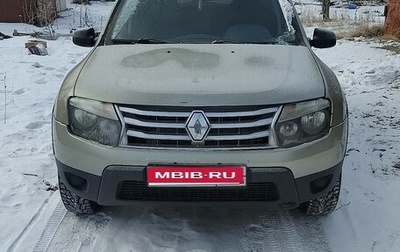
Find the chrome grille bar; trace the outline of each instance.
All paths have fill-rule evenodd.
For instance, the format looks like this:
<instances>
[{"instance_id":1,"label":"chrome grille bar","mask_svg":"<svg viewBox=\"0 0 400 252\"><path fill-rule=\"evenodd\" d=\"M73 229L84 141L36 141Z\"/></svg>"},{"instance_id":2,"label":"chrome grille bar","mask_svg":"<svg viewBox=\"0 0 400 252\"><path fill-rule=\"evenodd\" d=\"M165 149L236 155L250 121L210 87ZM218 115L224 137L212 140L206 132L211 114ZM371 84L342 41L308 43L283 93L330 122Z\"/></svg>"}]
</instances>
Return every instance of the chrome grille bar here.
<instances>
[{"instance_id":1,"label":"chrome grille bar","mask_svg":"<svg viewBox=\"0 0 400 252\"><path fill-rule=\"evenodd\" d=\"M129 118L125 118L125 123L129 125L134 125L146 127L150 127L169 128L179 128L183 129L185 128L185 124L173 123L162 123L148 122L142 121L135 119Z\"/></svg>"},{"instance_id":2,"label":"chrome grille bar","mask_svg":"<svg viewBox=\"0 0 400 252\"><path fill-rule=\"evenodd\" d=\"M206 138L207 140L218 141L225 141L234 140L232 141L239 140L244 140L255 139L269 136L269 133L267 132L260 132L258 133L257 133L245 135L220 136L209 136Z\"/></svg>"},{"instance_id":3,"label":"chrome grille bar","mask_svg":"<svg viewBox=\"0 0 400 252\"><path fill-rule=\"evenodd\" d=\"M277 108L268 108L264 109L261 109L253 111L237 112L206 112L206 115L209 117L233 117L252 116L266 114L271 113L275 113L277 110Z\"/></svg>"},{"instance_id":4,"label":"chrome grille bar","mask_svg":"<svg viewBox=\"0 0 400 252\"><path fill-rule=\"evenodd\" d=\"M212 128L215 129L220 129L239 128L245 128L256 127L266 125L268 125L272 123L272 118L268 118L270 119L265 119L257 121L253 123L226 123L220 124L222 123L216 123L212 124Z\"/></svg>"},{"instance_id":5,"label":"chrome grille bar","mask_svg":"<svg viewBox=\"0 0 400 252\"><path fill-rule=\"evenodd\" d=\"M252 123L214 123L211 128L219 129L240 128L247 128L260 126L267 125L272 123L272 119L265 119ZM183 129L185 128L185 124L173 123L160 123L146 122L135 119L129 118L125 118L125 123L130 125L134 125L146 127L150 127L169 128L176 128Z\"/></svg>"},{"instance_id":6,"label":"chrome grille bar","mask_svg":"<svg viewBox=\"0 0 400 252\"><path fill-rule=\"evenodd\" d=\"M191 112L171 112L157 111L153 111L141 110L133 108L127 107L119 107L121 112L126 112L132 114L150 116L169 117L189 117Z\"/></svg>"},{"instance_id":7,"label":"chrome grille bar","mask_svg":"<svg viewBox=\"0 0 400 252\"><path fill-rule=\"evenodd\" d=\"M130 130L128 130L127 133L128 136L136 137L145 139L160 140L165 140L190 141L190 137L189 136L169 135L162 135L156 134L158 135L152 134L148 134Z\"/></svg>"},{"instance_id":8,"label":"chrome grille bar","mask_svg":"<svg viewBox=\"0 0 400 252\"><path fill-rule=\"evenodd\" d=\"M189 136L165 135L159 135L149 134L128 130L127 133L128 136L136 137L155 140L177 140L190 141L190 137ZM261 133L257 133L245 135L219 136L209 136L208 135L207 140L217 141L238 140L254 139L269 136L269 132L259 132Z\"/></svg>"},{"instance_id":9,"label":"chrome grille bar","mask_svg":"<svg viewBox=\"0 0 400 252\"><path fill-rule=\"evenodd\" d=\"M123 134L122 146L133 147L166 148L227 148L242 149L260 147L274 147L271 143L271 127L279 110L278 106L269 107L265 106L229 107L203 107L199 108L175 107L163 107L129 106L122 105L116 106L125 130ZM186 123L194 110L198 111L202 110L210 122L210 130L203 143L193 143L186 129Z\"/></svg>"}]
</instances>

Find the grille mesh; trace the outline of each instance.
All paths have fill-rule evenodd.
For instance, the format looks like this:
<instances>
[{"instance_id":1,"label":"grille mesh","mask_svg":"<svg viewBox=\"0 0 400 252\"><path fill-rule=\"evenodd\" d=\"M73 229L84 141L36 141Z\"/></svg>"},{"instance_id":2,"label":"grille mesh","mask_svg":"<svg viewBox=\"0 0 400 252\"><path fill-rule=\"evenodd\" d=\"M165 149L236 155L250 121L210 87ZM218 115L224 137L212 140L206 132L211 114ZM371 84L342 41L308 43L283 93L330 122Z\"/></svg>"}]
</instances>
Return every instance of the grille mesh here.
<instances>
[{"instance_id":1,"label":"grille mesh","mask_svg":"<svg viewBox=\"0 0 400 252\"><path fill-rule=\"evenodd\" d=\"M118 198L124 200L132 200L177 201L274 201L278 200L278 192L275 184L270 182L258 183L250 183L245 187L234 187L236 188L228 187L213 187L191 188L193 187L185 188L175 188L165 187L161 188L153 187L148 187L146 182L136 181L124 181L120 183L118 191Z\"/></svg>"},{"instance_id":2,"label":"grille mesh","mask_svg":"<svg viewBox=\"0 0 400 252\"><path fill-rule=\"evenodd\" d=\"M201 108L161 107L127 106L121 105L117 106L125 126L122 145L126 146L145 147L186 148L238 148L267 147L271 147L271 136L270 131L272 122L279 107L251 106L253 107L205 107ZM193 143L185 127L190 116L191 112L197 110L203 111L210 123L210 130L203 143Z\"/></svg>"}]
</instances>

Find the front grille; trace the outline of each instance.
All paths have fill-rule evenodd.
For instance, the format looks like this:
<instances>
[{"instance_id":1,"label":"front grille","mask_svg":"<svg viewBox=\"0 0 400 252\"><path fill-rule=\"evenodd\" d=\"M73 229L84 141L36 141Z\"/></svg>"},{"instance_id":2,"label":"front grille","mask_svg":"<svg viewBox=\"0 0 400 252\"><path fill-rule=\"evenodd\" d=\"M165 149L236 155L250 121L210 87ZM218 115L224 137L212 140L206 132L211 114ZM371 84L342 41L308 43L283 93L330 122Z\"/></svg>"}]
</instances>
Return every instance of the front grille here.
<instances>
[{"instance_id":1,"label":"front grille","mask_svg":"<svg viewBox=\"0 0 400 252\"><path fill-rule=\"evenodd\" d=\"M122 146L147 147L178 148L241 148L264 147L274 147L274 141L271 141L271 126L279 107L254 106L248 107L202 107L198 108L172 107L159 107L129 106L121 105L117 107L121 115L121 119L125 125L123 135ZM192 142L191 138L187 132L185 126L193 110L200 110L204 112L210 124L210 131L202 143Z\"/></svg>"},{"instance_id":2,"label":"front grille","mask_svg":"<svg viewBox=\"0 0 400 252\"><path fill-rule=\"evenodd\" d=\"M162 188L152 187L148 187L146 182L136 181L124 181L119 184L117 195L119 199L125 200L172 201L218 201L274 201L278 200L278 192L275 184L270 182L256 183L250 183L245 187L234 187L236 188L228 187L223 187L181 188L183 187L176 188L166 187Z\"/></svg>"}]
</instances>

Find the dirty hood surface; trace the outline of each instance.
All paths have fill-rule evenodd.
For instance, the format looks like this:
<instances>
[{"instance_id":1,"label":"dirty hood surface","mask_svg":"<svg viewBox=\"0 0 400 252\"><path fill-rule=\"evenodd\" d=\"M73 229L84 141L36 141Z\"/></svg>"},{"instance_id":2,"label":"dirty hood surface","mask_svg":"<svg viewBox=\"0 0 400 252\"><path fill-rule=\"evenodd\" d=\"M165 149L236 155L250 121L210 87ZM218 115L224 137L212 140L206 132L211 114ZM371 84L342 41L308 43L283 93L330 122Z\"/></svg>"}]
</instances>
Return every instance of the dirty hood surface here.
<instances>
[{"instance_id":1,"label":"dirty hood surface","mask_svg":"<svg viewBox=\"0 0 400 252\"><path fill-rule=\"evenodd\" d=\"M79 76L76 81L75 95L92 99L115 103L149 105L211 106L218 105L246 105L279 104L322 97L326 94L323 81L317 65L311 53L306 47L298 46L268 45L138 45L129 45L101 46L94 49L86 63L82 68Z\"/></svg>"}]
</instances>

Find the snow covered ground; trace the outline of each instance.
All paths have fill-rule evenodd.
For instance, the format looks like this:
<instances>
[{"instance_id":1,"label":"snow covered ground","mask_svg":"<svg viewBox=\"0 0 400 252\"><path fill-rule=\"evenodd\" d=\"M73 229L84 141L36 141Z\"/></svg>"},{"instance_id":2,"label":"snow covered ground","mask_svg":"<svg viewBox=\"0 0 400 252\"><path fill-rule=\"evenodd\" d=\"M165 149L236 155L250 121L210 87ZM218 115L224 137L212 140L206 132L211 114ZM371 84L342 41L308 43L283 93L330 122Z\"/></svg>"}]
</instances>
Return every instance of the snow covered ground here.
<instances>
[{"instance_id":1,"label":"snow covered ground","mask_svg":"<svg viewBox=\"0 0 400 252\"><path fill-rule=\"evenodd\" d=\"M51 109L58 89L66 73L88 53L89 49L74 46L69 36L47 42L49 56L29 55L23 44L31 38L24 36L0 41L0 251L81 251L298 251L400 251L400 220L398 212L400 205L400 127L400 55L381 48L388 45L400 48L400 43L393 41L382 42L358 38L352 41L339 39L337 47L315 51L336 73L347 95L350 114L350 129L348 155L345 161L341 197L337 210L329 216L316 218L304 216L296 211L286 212L257 211L246 209L221 209L209 207L155 205L143 204L127 207L105 207L100 213L83 219L65 212L56 189L57 181L56 169L51 147ZM62 33L67 33L73 28L77 28L86 22L100 27L105 21L104 17L110 9L110 3L95 2L91 7L72 6L72 10L64 12L53 28ZM19 24L0 24L0 31L11 35L14 29L24 32L36 31L40 28ZM79 14L89 12L89 17L84 18ZM313 32L310 26L306 31Z\"/></svg>"}]
</instances>

